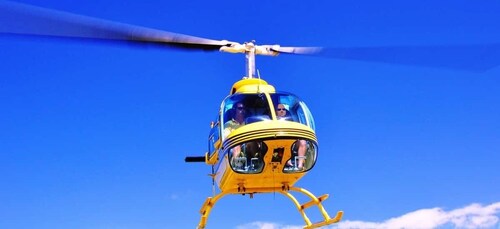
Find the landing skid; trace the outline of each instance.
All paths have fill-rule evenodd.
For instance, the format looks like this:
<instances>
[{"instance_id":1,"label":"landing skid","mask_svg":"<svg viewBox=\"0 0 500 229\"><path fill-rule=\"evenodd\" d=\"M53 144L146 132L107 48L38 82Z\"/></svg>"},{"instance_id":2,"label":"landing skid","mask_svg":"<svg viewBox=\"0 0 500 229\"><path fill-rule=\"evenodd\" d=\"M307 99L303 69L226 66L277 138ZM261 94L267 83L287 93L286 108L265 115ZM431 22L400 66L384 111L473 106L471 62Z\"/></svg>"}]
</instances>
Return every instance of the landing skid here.
<instances>
[{"instance_id":1,"label":"landing skid","mask_svg":"<svg viewBox=\"0 0 500 229\"><path fill-rule=\"evenodd\" d=\"M343 215L343 211L338 211L334 218L330 218L330 217L324 208L322 202L330 196L327 194L317 197L310 192L302 188L295 187L283 186L280 191L273 188L251 188L245 189L244 187L240 187L234 190L230 190L225 192L221 192L213 197L208 197L202 206L200 210L201 215L202 215L199 223L197 229L204 229L206 225L208 217L210 213L216 202L224 196L230 194L249 194L252 199L254 193L268 193L275 192L280 193L288 197L295 205L297 209L302 216L306 225L302 228L307 229L317 228L339 222ZM305 209L313 206L317 206L323 217L323 221L312 223L305 213ZM298 201L289 191L293 191L301 193L309 197L311 200L301 205Z\"/></svg>"}]
</instances>

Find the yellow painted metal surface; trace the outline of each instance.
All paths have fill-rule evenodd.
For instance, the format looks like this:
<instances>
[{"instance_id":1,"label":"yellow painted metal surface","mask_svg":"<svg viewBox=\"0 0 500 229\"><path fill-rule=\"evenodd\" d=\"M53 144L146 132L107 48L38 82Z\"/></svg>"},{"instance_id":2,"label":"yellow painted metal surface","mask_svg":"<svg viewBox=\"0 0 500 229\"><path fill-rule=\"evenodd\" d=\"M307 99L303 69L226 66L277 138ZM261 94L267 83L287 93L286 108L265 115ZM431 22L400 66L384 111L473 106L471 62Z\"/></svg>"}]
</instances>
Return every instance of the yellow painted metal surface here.
<instances>
[{"instance_id":1,"label":"yellow painted metal surface","mask_svg":"<svg viewBox=\"0 0 500 229\"><path fill-rule=\"evenodd\" d=\"M314 131L310 128L302 124L295 122L275 120L270 120L266 121L258 122L243 126L239 128L232 132L228 135L226 140L223 144L224 147L230 147L241 143L245 141L266 138L281 138L285 137L296 138L310 139L316 142L317 140Z\"/></svg>"},{"instance_id":2,"label":"yellow painted metal surface","mask_svg":"<svg viewBox=\"0 0 500 229\"><path fill-rule=\"evenodd\" d=\"M263 92L272 93L276 92L274 86L270 85L265 81L261 79L255 78L246 78L248 79L243 79L236 82L231 89L230 94L233 94L238 92L241 93L265 93Z\"/></svg>"},{"instance_id":3,"label":"yellow painted metal surface","mask_svg":"<svg viewBox=\"0 0 500 229\"><path fill-rule=\"evenodd\" d=\"M224 159L223 165L224 169L218 168L218 178L217 182L219 187L222 191L230 190L240 186L247 188L280 188L285 184L292 186L308 172L290 173L283 173L285 159L280 163L272 163L272 149L279 148L284 148L284 153L283 158L291 158L291 145L298 139L307 139L316 142L316 137L313 131L308 127L299 123L275 120L269 120L246 125L236 130L230 134L224 143L224 148L228 149L236 145L253 140L262 140L267 145L268 150L263 158L265 164L262 173L252 174L238 173L229 168L227 160L227 155Z\"/></svg>"},{"instance_id":4,"label":"yellow painted metal surface","mask_svg":"<svg viewBox=\"0 0 500 229\"><path fill-rule=\"evenodd\" d=\"M306 189L295 187L285 186L279 189L273 188L248 188L244 190L239 188L231 190L227 190L218 194L213 197L208 197L200 209L201 217L197 228L201 229L205 228L210 213L216 202L226 195L231 194L247 194L251 195L255 193L269 193L273 192L282 194L288 197L294 204L304 220L305 224L303 228L308 229L318 228L324 226L339 222L343 215L343 211L338 211L332 219L324 207L323 208L322 202L327 198L325 195L317 197ZM307 215L305 209L316 205L323 219L315 223L311 223L311 221ZM292 192L300 193L310 198L310 201L301 205L299 201L295 197Z\"/></svg>"}]
</instances>

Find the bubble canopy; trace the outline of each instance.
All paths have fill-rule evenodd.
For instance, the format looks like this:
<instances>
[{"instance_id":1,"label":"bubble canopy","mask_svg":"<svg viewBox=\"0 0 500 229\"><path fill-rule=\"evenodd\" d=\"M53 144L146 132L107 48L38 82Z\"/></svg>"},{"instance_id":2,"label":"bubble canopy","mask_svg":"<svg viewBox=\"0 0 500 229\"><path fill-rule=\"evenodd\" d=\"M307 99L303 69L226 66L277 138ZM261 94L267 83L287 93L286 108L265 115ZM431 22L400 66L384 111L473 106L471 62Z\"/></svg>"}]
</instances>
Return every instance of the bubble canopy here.
<instances>
[{"instance_id":1,"label":"bubble canopy","mask_svg":"<svg viewBox=\"0 0 500 229\"><path fill-rule=\"evenodd\" d=\"M295 122L305 125L315 131L315 125L313 117L310 111L304 102L296 96L290 93L284 92L278 92L274 93L236 93L226 98L221 105L222 113L220 123L231 123L233 126L223 133L224 139L232 131L244 125L270 120L275 120Z\"/></svg>"}]
</instances>

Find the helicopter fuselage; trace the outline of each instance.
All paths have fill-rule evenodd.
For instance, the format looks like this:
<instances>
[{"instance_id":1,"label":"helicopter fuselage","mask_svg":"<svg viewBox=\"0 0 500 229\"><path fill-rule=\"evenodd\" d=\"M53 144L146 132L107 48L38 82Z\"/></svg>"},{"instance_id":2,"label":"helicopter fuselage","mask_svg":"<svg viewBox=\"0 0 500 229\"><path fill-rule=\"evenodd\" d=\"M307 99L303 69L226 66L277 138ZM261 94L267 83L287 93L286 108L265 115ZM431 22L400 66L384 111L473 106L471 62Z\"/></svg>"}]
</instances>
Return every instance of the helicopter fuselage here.
<instances>
[{"instance_id":1,"label":"helicopter fuselage","mask_svg":"<svg viewBox=\"0 0 500 229\"><path fill-rule=\"evenodd\" d=\"M212 122L208 142L208 151L204 157L187 157L186 161L192 162L196 161L205 163L212 166L212 178L220 190L218 194L208 197L200 209L201 218L197 228L205 228L210 213L216 202L224 196L230 194L249 194L251 198L255 193L269 193L273 192L285 195L293 202L302 216L306 224L305 228L315 228L341 221L343 212L339 211L332 219L328 214L321 203L328 198L328 194L317 197L308 191L293 185L314 167L318 154L318 147L313 116L303 101L293 94L282 92L276 92L273 86L267 84L264 80L252 78L244 78L233 85L229 96L224 99L220 107L216 121ZM316 205L323 217L322 221L313 224L305 213L305 209ZM289 192L293 191L302 193L312 200L302 204Z\"/></svg>"},{"instance_id":2,"label":"helicopter fuselage","mask_svg":"<svg viewBox=\"0 0 500 229\"><path fill-rule=\"evenodd\" d=\"M244 192L251 189L260 192L291 186L306 174L314 165L317 158L318 145L314 129L314 120L305 103L296 96L285 92L276 92L273 87L260 79L243 79L234 84L229 96L222 102L217 119L212 126L209 137L209 151L206 156L206 162L214 167L213 177L221 191L238 192Z\"/></svg>"}]
</instances>

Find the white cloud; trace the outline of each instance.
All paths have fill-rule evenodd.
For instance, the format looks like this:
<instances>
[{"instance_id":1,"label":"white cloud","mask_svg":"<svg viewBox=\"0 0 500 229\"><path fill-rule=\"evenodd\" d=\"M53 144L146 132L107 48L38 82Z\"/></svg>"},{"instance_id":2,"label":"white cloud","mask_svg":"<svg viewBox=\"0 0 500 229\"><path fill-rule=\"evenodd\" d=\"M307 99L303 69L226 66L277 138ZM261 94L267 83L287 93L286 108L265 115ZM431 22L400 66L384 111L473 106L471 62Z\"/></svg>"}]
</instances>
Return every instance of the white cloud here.
<instances>
[{"instance_id":1,"label":"white cloud","mask_svg":"<svg viewBox=\"0 0 500 229\"><path fill-rule=\"evenodd\" d=\"M392 218L382 222L376 222L354 221L346 220L329 227L331 229L374 228L372 229L409 228L438 228L442 227L467 228L490 228L499 227L500 201L486 206L478 204L472 204L462 208L446 211L441 208L420 209L397 217ZM237 229L300 229L304 225L283 225L267 222L254 222L244 225L238 226Z\"/></svg>"}]
</instances>

